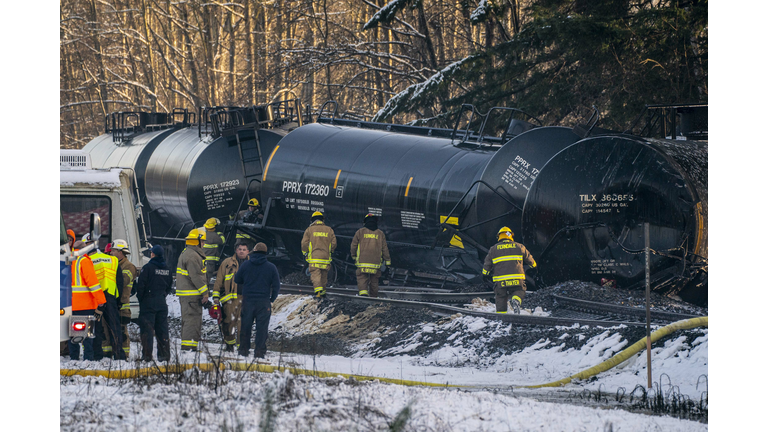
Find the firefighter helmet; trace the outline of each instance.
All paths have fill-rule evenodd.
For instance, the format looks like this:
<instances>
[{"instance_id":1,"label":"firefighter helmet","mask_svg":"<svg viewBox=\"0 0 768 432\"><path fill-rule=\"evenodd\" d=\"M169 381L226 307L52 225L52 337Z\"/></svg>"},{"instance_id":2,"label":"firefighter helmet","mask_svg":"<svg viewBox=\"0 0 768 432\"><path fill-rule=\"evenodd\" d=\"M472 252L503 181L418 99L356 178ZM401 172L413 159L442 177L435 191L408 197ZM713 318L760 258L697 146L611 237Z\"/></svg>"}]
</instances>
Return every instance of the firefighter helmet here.
<instances>
[{"instance_id":1,"label":"firefighter helmet","mask_svg":"<svg viewBox=\"0 0 768 432\"><path fill-rule=\"evenodd\" d=\"M511 240L513 240L514 233L511 230L511 229L505 226L500 229L498 233L498 240L506 239Z\"/></svg>"},{"instance_id":2,"label":"firefighter helmet","mask_svg":"<svg viewBox=\"0 0 768 432\"><path fill-rule=\"evenodd\" d=\"M372 213L369 213L365 215L364 220L364 221L368 219L369 218L374 218L378 217L376 215Z\"/></svg>"},{"instance_id":3,"label":"firefighter helmet","mask_svg":"<svg viewBox=\"0 0 768 432\"><path fill-rule=\"evenodd\" d=\"M248 206L252 206L254 207L259 206L259 201L255 198L249 199Z\"/></svg>"},{"instance_id":4,"label":"firefighter helmet","mask_svg":"<svg viewBox=\"0 0 768 432\"><path fill-rule=\"evenodd\" d=\"M112 251L113 250L118 250L124 253L125 254L130 254L129 247L127 241L126 241L122 239L115 239L111 246Z\"/></svg>"},{"instance_id":5,"label":"firefighter helmet","mask_svg":"<svg viewBox=\"0 0 768 432\"><path fill-rule=\"evenodd\" d=\"M216 226L220 224L220 220L216 218L209 218L204 225L205 228L211 230L215 229Z\"/></svg>"},{"instance_id":6,"label":"firefighter helmet","mask_svg":"<svg viewBox=\"0 0 768 432\"><path fill-rule=\"evenodd\" d=\"M311 219L311 221L320 220L324 220L324 216L322 212L318 211L316 211L312 214Z\"/></svg>"},{"instance_id":7,"label":"firefighter helmet","mask_svg":"<svg viewBox=\"0 0 768 432\"><path fill-rule=\"evenodd\" d=\"M189 244L195 244L195 242L203 241L206 239L205 232L204 230L201 230L197 228L193 228L189 233L185 239L188 245Z\"/></svg>"}]
</instances>

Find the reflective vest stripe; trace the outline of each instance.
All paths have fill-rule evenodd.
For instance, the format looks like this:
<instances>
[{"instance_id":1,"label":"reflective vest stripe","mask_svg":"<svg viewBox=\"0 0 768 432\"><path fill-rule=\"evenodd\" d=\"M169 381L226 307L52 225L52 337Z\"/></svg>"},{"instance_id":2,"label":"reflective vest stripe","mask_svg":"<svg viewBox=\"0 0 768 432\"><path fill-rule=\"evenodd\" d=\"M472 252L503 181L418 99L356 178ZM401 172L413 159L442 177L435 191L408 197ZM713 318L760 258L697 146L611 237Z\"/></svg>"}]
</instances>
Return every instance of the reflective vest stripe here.
<instances>
[{"instance_id":1,"label":"reflective vest stripe","mask_svg":"<svg viewBox=\"0 0 768 432\"><path fill-rule=\"evenodd\" d=\"M237 299L237 293L231 293L221 298L220 301L221 302L223 303L232 300Z\"/></svg>"},{"instance_id":2,"label":"reflective vest stripe","mask_svg":"<svg viewBox=\"0 0 768 432\"><path fill-rule=\"evenodd\" d=\"M130 310L130 303L127 303L122 305L121 310Z\"/></svg>"},{"instance_id":3,"label":"reflective vest stripe","mask_svg":"<svg viewBox=\"0 0 768 432\"><path fill-rule=\"evenodd\" d=\"M232 274L225 275L225 281L229 281L230 280L234 277L234 273Z\"/></svg>"},{"instance_id":4,"label":"reflective vest stripe","mask_svg":"<svg viewBox=\"0 0 768 432\"><path fill-rule=\"evenodd\" d=\"M220 259L219 257L215 256L206 256L206 261L219 261Z\"/></svg>"},{"instance_id":5,"label":"reflective vest stripe","mask_svg":"<svg viewBox=\"0 0 768 432\"><path fill-rule=\"evenodd\" d=\"M201 295L201 292L198 290L176 290L176 295L179 296L194 296Z\"/></svg>"},{"instance_id":6,"label":"reflective vest stripe","mask_svg":"<svg viewBox=\"0 0 768 432\"><path fill-rule=\"evenodd\" d=\"M520 279L520 280L525 279L525 275L523 274L508 274L510 275L506 275L494 276L493 279L494 282L507 280L511 280Z\"/></svg>"},{"instance_id":7,"label":"reflective vest stripe","mask_svg":"<svg viewBox=\"0 0 768 432\"><path fill-rule=\"evenodd\" d=\"M482 272L483 275L488 275L489 273L489 271L485 269L483 269Z\"/></svg>"},{"instance_id":8,"label":"reflective vest stripe","mask_svg":"<svg viewBox=\"0 0 768 432\"><path fill-rule=\"evenodd\" d=\"M177 274L186 275L184 276L189 276L189 273L185 270L181 268L177 268Z\"/></svg>"},{"instance_id":9,"label":"reflective vest stripe","mask_svg":"<svg viewBox=\"0 0 768 432\"><path fill-rule=\"evenodd\" d=\"M203 245L203 248L217 248L220 246L217 244L207 244Z\"/></svg>"},{"instance_id":10,"label":"reflective vest stripe","mask_svg":"<svg viewBox=\"0 0 768 432\"><path fill-rule=\"evenodd\" d=\"M377 269L381 267L381 264L373 264L359 263L358 262L357 267L368 268L377 268Z\"/></svg>"},{"instance_id":11,"label":"reflective vest stripe","mask_svg":"<svg viewBox=\"0 0 768 432\"><path fill-rule=\"evenodd\" d=\"M522 261L524 256L520 255L510 255L506 256L503 256L491 259L494 264L499 262L508 261Z\"/></svg>"},{"instance_id":12,"label":"reflective vest stripe","mask_svg":"<svg viewBox=\"0 0 768 432\"><path fill-rule=\"evenodd\" d=\"M182 346L185 346L198 347L198 342L193 340L182 340L181 343Z\"/></svg>"},{"instance_id":13,"label":"reflective vest stripe","mask_svg":"<svg viewBox=\"0 0 768 432\"><path fill-rule=\"evenodd\" d=\"M330 264L332 261L332 259L307 259L307 262L311 264L316 264L314 263L321 264Z\"/></svg>"}]
</instances>

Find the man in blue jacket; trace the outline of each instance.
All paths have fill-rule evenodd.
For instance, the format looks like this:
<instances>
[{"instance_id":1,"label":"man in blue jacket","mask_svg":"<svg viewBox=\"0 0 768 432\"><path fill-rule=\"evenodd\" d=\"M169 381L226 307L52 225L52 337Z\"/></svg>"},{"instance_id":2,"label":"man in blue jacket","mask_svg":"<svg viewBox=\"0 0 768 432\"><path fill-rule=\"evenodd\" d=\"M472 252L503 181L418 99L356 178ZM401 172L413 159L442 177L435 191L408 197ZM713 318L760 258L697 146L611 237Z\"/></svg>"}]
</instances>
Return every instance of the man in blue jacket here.
<instances>
[{"instance_id":1,"label":"man in blue jacket","mask_svg":"<svg viewBox=\"0 0 768 432\"><path fill-rule=\"evenodd\" d=\"M250 339L254 320L256 323L256 333L254 339L254 358L264 358L267 350L266 345L269 321L271 316L271 304L279 294L280 286L280 279L276 266L266 260L267 246L263 243L257 243L254 248L249 259L242 264L235 275L234 279L236 284L241 287L243 298L241 313L241 325L240 346L237 352L242 356L247 357L250 349Z\"/></svg>"},{"instance_id":2,"label":"man in blue jacket","mask_svg":"<svg viewBox=\"0 0 768 432\"><path fill-rule=\"evenodd\" d=\"M164 259L164 251L160 245L155 245L151 250L151 259L142 269L135 285L136 294L140 304L139 322L142 347L142 361L152 361L153 337L157 337L158 347L158 362L170 361L170 349L168 323L168 308L165 297L171 293L172 277Z\"/></svg>"}]
</instances>

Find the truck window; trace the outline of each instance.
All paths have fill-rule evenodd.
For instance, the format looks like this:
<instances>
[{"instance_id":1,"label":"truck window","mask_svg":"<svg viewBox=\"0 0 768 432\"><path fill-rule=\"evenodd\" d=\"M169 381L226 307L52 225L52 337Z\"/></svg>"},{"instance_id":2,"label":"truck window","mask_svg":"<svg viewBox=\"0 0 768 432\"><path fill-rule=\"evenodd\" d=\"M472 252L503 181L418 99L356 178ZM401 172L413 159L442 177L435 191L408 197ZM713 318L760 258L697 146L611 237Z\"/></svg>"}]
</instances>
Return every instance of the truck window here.
<instances>
[{"instance_id":1,"label":"truck window","mask_svg":"<svg viewBox=\"0 0 768 432\"><path fill-rule=\"evenodd\" d=\"M105 196L81 195L60 195L60 207L63 219L63 223L68 229L72 229L75 233L76 239L79 240L84 235L89 232L90 214L95 212L99 214L101 218L101 230L102 234L99 240L99 249L103 250L107 244L112 241L111 230L111 200Z\"/></svg>"}]
</instances>

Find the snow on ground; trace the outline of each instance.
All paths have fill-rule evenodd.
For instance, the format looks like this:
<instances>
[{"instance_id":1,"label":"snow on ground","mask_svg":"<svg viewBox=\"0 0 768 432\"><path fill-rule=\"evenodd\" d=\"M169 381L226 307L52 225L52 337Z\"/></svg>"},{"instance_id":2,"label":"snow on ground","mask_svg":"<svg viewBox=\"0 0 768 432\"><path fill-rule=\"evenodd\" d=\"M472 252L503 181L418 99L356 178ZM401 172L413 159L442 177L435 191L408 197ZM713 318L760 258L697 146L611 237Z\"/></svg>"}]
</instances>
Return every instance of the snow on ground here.
<instances>
[{"instance_id":1,"label":"snow on ground","mask_svg":"<svg viewBox=\"0 0 768 432\"><path fill-rule=\"evenodd\" d=\"M353 315L320 305L310 297L282 296L276 301L270 325L270 338L331 336L337 338L359 328L361 336L347 342L351 350L343 355L270 351L266 358L273 364L313 370L474 387L473 391L415 388L370 382L349 384L338 380L253 373L225 372L229 382L222 384L217 392L207 388L182 389L176 385L157 385L147 389L135 382L121 383L82 377L61 378L61 401L62 429L82 427L95 419L85 415L69 424L65 414L75 408L66 396L75 394L100 406L105 394L130 401L115 406L135 406L134 412L123 413L122 430L150 430L160 420L161 429L186 429L193 425L222 426L225 419L230 427L242 421L246 430L254 430L264 409L264 390L291 384L295 395L278 404L277 430L372 430L386 426L410 400L414 400L410 426L439 425L438 430L609 430L706 430L706 424L624 412L541 402L530 399L553 393L552 389L540 390L515 388L511 386L534 385L557 381L605 361L637 340L627 340L627 328L594 328L577 326L539 333L483 318L458 315L416 325L404 331L373 321L373 317L395 313L371 306ZM664 392L675 391L695 401L707 398L708 352L708 329L675 334L653 345L652 360L654 386ZM611 370L583 382L575 382L559 388L558 392L598 391L613 395L622 388L628 395L635 387L647 385L646 353L642 351ZM203 353L178 352L179 340L172 331L173 362L205 362L222 354L220 343L204 343ZM62 357L60 368L86 369L135 368L135 362L113 362L107 359L98 362L72 361ZM222 399L217 409L205 408L197 415L191 393L203 400ZM516 332L528 332L531 342L519 347L504 346ZM178 298L168 297L171 320L179 318ZM140 345L133 341L131 357L134 361L140 354ZM204 313L204 326L215 328L214 322ZM360 400L371 406L361 415ZM225 353L233 361L247 360ZM373 332L365 325L378 323ZM482 389L505 393L495 395Z\"/></svg>"}]
</instances>

